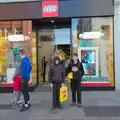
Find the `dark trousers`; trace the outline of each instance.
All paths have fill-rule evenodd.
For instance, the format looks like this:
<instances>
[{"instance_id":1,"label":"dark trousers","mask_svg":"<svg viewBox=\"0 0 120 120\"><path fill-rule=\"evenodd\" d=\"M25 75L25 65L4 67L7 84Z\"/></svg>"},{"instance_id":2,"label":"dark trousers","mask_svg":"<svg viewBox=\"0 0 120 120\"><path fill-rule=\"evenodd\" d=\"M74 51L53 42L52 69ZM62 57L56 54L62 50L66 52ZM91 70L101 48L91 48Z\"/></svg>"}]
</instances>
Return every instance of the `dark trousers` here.
<instances>
[{"instance_id":1,"label":"dark trousers","mask_svg":"<svg viewBox=\"0 0 120 120\"><path fill-rule=\"evenodd\" d=\"M30 101L29 91L28 86L29 80L23 80L22 83L22 92L24 99L25 104L28 104L28 101Z\"/></svg>"},{"instance_id":2,"label":"dark trousers","mask_svg":"<svg viewBox=\"0 0 120 120\"><path fill-rule=\"evenodd\" d=\"M53 83L53 107L56 108L60 107L61 103L60 105L60 93L61 83Z\"/></svg>"},{"instance_id":3,"label":"dark trousers","mask_svg":"<svg viewBox=\"0 0 120 120\"><path fill-rule=\"evenodd\" d=\"M76 100L76 92L77 94L77 100L78 104L81 104L81 96L80 83L79 81L73 79L72 78L71 83L72 97L72 102L74 102L75 104Z\"/></svg>"},{"instance_id":4,"label":"dark trousers","mask_svg":"<svg viewBox=\"0 0 120 120\"><path fill-rule=\"evenodd\" d=\"M47 81L45 80L46 78L46 73L43 73L43 82Z\"/></svg>"}]
</instances>

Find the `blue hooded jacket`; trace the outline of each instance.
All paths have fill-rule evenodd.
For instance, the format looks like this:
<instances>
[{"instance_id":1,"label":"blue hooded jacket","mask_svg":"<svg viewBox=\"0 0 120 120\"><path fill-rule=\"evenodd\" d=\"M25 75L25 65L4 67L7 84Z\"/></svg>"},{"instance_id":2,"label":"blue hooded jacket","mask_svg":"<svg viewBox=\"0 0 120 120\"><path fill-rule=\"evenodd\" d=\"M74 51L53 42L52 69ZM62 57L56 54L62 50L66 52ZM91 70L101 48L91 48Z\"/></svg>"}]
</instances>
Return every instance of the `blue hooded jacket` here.
<instances>
[{"instance_id":1,"label":"blue hooded jacket","mask_svg":"<svg viewBox=\"0 0 120 120\"><path fill-rule=\"evenodd\" d=\"M30 61L27 57L25 57L21 60L20 71L20 75L23 81L24 80L29 80L30 79L30 75L32 68Z\"/></svg>"}]
</instances>

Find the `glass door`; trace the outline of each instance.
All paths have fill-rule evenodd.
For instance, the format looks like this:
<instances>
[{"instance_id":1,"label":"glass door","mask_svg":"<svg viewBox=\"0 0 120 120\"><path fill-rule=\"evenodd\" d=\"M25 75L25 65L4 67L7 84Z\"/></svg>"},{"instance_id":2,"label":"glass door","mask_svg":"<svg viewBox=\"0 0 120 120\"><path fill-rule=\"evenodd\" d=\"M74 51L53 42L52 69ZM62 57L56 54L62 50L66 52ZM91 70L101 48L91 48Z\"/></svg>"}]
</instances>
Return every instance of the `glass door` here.
<instances>
[{"instance_id":1,"label":"glass door","mask_svg":"<svg viewBox=\"0 0 120 120\"><path fill-rule=\"evenodd\" d=\"M48 76L49 68L52 63L54 56L59 56L62 60L70 57L71 53L71 47L70 32L70 28L63 28L59 29L55 28L56 29L40 29L38 32L38 56L39 62L38 60L39 75L39 79L40 83L43 83L44 81L48 81ZM45 57L45 61L44 59Z\"/></svg>"}]
</instances>

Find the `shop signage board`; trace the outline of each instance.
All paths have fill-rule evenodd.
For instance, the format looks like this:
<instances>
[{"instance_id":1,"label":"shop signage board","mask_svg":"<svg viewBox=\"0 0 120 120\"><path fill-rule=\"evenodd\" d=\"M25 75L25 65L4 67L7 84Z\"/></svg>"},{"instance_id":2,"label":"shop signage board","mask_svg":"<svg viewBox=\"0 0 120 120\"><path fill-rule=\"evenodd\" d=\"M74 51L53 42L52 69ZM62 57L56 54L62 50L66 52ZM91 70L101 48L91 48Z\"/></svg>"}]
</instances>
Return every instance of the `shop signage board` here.
<instances>
[{"instance_id":1,"label":"shop signage board","mask_svg":"<svg viewBox=\"0 0 120 120\"><path fill-rule=\"evenodd\" d=\"M4 3L17 2L26 2L29 1L27 2L36 1L40 1L38 0L0 0L0 3Z\"/></svg>"},{"instance_id":2,"label":"shop signage board","mask_svg":"<svg viewBox=\"0 0 120 120\"><path fill-rule=\"evenodd\" d=\"M58 17L58 0L54 0L48 1L50 0L46 1L42 1L42 17Z\"/></svg>"}]
</instances>

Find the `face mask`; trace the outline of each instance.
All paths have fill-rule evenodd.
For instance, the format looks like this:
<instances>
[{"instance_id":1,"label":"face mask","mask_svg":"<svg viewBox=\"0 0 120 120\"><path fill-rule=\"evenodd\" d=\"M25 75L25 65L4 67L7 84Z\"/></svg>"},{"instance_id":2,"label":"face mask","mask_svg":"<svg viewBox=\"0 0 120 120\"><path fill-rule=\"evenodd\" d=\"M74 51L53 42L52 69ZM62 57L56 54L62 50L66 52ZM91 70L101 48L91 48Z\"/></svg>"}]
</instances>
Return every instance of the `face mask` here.
<instances>
[{"instance_id":1,"label":"face mask","mask_svg":"<svg viewBox=\"0 0 120 120\"><path fill-rule=\"evenodd\" d=\"M56 64L59 64L59 61L55 61Z\"/></svg>"}]
</instances>

